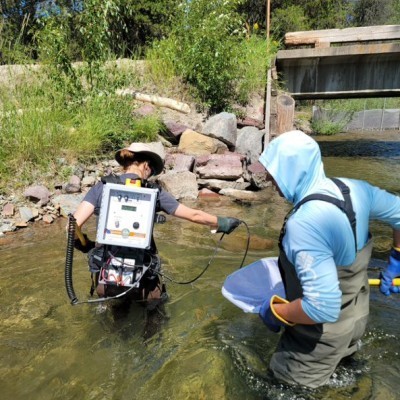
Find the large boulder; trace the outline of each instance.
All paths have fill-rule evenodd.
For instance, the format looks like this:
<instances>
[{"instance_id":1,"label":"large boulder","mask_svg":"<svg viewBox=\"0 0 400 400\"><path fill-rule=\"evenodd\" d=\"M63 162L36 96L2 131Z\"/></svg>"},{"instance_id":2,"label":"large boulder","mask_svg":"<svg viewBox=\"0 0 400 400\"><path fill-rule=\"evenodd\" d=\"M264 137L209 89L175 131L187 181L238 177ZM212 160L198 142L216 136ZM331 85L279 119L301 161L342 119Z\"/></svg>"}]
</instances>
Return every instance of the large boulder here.
<instances>
[{"instance_id":1,"label":"large boulder","mask_svg":"<svg viewBox=\"0 0 400 400\"><path fill-rule=\"evenodd\" d=\"M233 181L229 181L217 179L198 179L197 182L200 188L205 188L214 191L218 192L222 189L231 189L244 190L248 189L251 185L251 183L246 181L242 178L237 179L239 180Z\"/></svg>"},{"instance_id":2,"label":"large boulder","mask_svg":"<svg viewBox=\"0 0 400 400\"><path fill-rule=\"evenodd\" d=\"M244 127L238 131L236 145L236 152L240 153L246 156L250 163L253 163L257 161L262 152L262 144L265 131L261 131L254 127Z\"/></svg>"},{"instance_id":3,"label":"large boulder","mask_svg":"<svg viewBox=\"0 0 400 400\"><path fill-rule=\"evenodd\" d=\"M222 195L227 196L235 200L240 201L245 203L247 202L251 203L252 202L262 202L270 199L270 191L265 190L255 191L251 191L231 189L222 189L219 193Z\"/></svg>"},{"instance_id":4,"label":"large boulder","mask_svg":"<svg viewBox=\"0 0 400 400\"><path fill-rule=\"evenodd\" d=\"M222 113L212 116L205 124L203 128L202 133L208 136L218 139L227 144L230 149L233 150L236 144L237 136L237 119L234 113L223 112Z\"/></svg>"},{"instance_id":5,"label":"large boulder","mask_svg":"<svg viewBox=\"0 0 400 400\"><path fill-rule=\"evenodd\" d=\"M221 154L228 151L228 146L219 140L203 135L192 130L189 129L183 132L179 142L178 150L183 153L191 155L196 155L215 154L213 153Z\"/></svg>"},{"instance_id":6,"label":"large boulder","mask_svg":"<svg viewBox=\"0 0 400 400\"><path fill-rule=\"evenodd\" d=\"M247 166L247 171L250 176L250 180L254 186L260 189L263 189L272 186L271 180L267 179L268 175L263 165L258 161L257 161Z\"/></svg>"},{"instance_id":7,"label":"large boulder","mask_svg":"<svg viewBox=\"0 0 400 400\"><path fill-rule=\"evenodd\" d=\"M198 157L196 160L196 173L200 178L207 179L236 180L242 177L243 169L242 162L243 156L237 153L227 153L225 154L214 154L207 156Z\"/></svg>"},{"instance_id":8,"label":"large boulder","mask_svg":"<svg viewBox=\"0 0 400 400\"><path fill-rule=\"evenodd\" d=\"M55 196L51 199L52 204L56 207L60 209L60 215L65 216L63 217L68 217L69 214L73 214L76 210L80 203L84 197L83 192L78 194L63 194Z\"/></svg>"},{"instance_id":9,"label":"large boulder","mask_svg":"<svg viewBox=\"0 0 400 400\"><path fill-rule=\"evenodd\" d=\"M172 170L176 172L181 171L192 171L194 166L195 158L195 156L178 153L170 153L166 155L165 163L165 167L166 171Z\"/></svg>"},{"instance_id":10,"label":"large boulder","mask_svg":"<svg viewBox=\"0 0 400 400\"><path fill-rule=\"evenodd\" d=\"M173 171L169 171L159 177L158 180L159 184L167 191L177 199L197 199L198 195L198 188L196 180L196 175L189 171L181 171L177 172Z\"/></svg>"},{"instance_id":11,"label":"large boulder","mask_svg":"<svg viewBox=\"0 0 400 400\"><path fill-rule=\"evenodd\" d=\"M47 204L49 202L50 198L50 193L46 186L40 185L29 186L25 191L23 195L27 198L32 201L37 202L42 206Z\"/></svg>"},{"instance_id":12,"label":"large boulder","mask_svg":"<svg viewBox=\"0 0 400 400\"><path fill-rule=\"evenodd\" d=\"M181 136L189 127L188 126L178 122L172 121L164 121L165 129L161 132L163 136L164 136L170 141L175 144L177 144L178 143Z\"/></svg>"}]
</instances>

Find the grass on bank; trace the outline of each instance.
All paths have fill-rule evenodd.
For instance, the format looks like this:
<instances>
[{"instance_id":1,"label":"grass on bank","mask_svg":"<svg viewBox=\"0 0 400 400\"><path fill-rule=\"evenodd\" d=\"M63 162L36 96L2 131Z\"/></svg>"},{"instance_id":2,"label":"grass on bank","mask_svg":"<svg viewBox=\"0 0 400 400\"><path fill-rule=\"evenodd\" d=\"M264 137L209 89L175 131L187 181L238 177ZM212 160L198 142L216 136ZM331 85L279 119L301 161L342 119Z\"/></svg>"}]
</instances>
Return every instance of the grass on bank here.
<instances>
[{"instance_id":1,"label":"grass on bank","mask_svg":"<svg viewBox=\"0 0 400 400\"><path fill-rule=\"evenodd\" d=\"M115 90L128 87L147 93L170 97L183 101L198 100L200 108L204 107L194 87L187 83L173 64L179 57L179 48L170 47L169 52L165 51L172 43L166 42L157 51L149 52L149 58L146 63L130 61L124 66L117 62L107 62L94 69L95 87L87 82L88 70L84 63L74 69L57 69L58 64L53 60L52 64L45 65L37 72L26 73L23 79L11 79L5 83L0 83L0 193L7 194L33 183L51 185L51 181L59 182L71 173L71 166L78 161L86 163L110 156L115 150L133 141L154 141L163 126L158 116L136 117L133 112L135 105L129 97L115 96ZM236 72L232 72L234 91L234 98L227 98L227 104L248 102L252 92L264 90L266 81L266 66L268 61L265 56L266 41L255 37L242 43L236 61ZM210 67L206 59L199 59L205 70ZM132 68L132 63L139 66Z\"/></svg>"},{"instance_id":2,"label":"grass on bank","mask_svg":"<svg viewBox=\"0 0 400 400\"><path fill-rule=\"evenodd\" d=\"M83 97L73 99L56 90L53 83L43 75L34 73L28 81L20 82L11 87L7 85L0 86L0 193L6 194L33 183L49 184L49 180L59 180L69 173L72 165L79 160L86 163L109 156L117 149L133 141L154 141L162 125L157 116L138 118L133 115L134 106L130 98L115 96L111 90L100 93L86 93Z\"/></svg>"},{"instance_id":3,"label":"grass on bank","mask_svg":"<svg viewBox=\"0 0 400 400\"><path fill-rule=\"evenodd\" d=\"M316 134L327 135L333 135L342 132L345 127L351 120L355 113L360 111L378 109L378 110L389 109L400 109L400 98L370 98L360 99L322 100L317 100L311 103L314 105L319 106L324 112L322 118L314 120L312 120L311 127ZM309 109L310 105L307 106Z\"/></svg>"}]
</instances>

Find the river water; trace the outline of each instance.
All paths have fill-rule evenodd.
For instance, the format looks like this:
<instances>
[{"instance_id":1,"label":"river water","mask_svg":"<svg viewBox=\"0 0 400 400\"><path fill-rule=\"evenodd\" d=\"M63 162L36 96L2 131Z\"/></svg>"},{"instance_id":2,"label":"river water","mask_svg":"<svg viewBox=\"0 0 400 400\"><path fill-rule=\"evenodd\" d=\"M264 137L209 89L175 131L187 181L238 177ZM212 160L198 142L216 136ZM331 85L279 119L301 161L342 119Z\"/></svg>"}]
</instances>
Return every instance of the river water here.
<instances>
[{"instance_id":1,"label":"river water","mask_svg":"<svg viewBox=\"0 0 400 400\"><path fill-rule=\"evenodd\" d=\"M399 358L400 318L400 296L383 297L376 288L372 288L370 322L360 351L352 362L340 367L329 386L313 391L284 386L274 381L268 373L268 362L279 338L264 327L257 316L244 313L221 296L221 287L226 277L240 266L245 251L246 231L243 225L222 240L222 246L205 274L192 285L179 285L166 281L170 298L163 308L150 314L137 304L128 309L101 305L70 305L64 286L64 273L66 242L64 220L60 219L50 226L36 225L3 238L0 249L2 264L0 270L0 388L1 398L6 400L131 399L340 399L397 399L400 376ZM400 132L341 135L316 139L320 142L327 174L365 179L386 189L400 194ZM156 226L155 236L163 262L164 273L176 280L187 281L200 273L213 255L217 240L205 227L168 217L166 224ZM260 258L277 255L277 239L283 218L290 206L272 192L270 200L264 204L238 204L225 199L218 201L200 201L188 204L217 214L237 217L246 221L253 237L270 240L263 250L253 244L244 263L248 264ZM391 243L391 229L379 224L372 224L372 232L376 238L370 277L377 277ZM87 298L90 285L85 256L75 251L73 275L75 290L80 300ZM94 237L94 220L86 228L90 237Z\"/></svg>"}]
</instances>

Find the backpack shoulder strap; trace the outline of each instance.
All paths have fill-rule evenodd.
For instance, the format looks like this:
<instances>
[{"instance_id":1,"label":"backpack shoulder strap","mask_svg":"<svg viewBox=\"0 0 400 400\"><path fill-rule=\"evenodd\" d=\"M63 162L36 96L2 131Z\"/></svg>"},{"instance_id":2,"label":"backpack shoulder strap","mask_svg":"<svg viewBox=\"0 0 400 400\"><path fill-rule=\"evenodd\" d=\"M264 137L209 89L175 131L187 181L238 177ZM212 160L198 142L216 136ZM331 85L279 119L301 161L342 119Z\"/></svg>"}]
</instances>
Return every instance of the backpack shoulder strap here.
<instances>
[{"instance_id":1,"label":"backpack shoulder strap","mask_svg":"<svg viewBox=\"0 0 400 400\"><path fill-rule=\"evenodd\" d=\"M112 183L119 184L123 184L120 179L119 176L112 174L108 174L110 175L103 176L101 179L101 180L103 184Z\"/></svg>"},{"instance_id":2,"label":"backpack shoulder strap","mask_svg":"<svg viewBox=\"0 0 400 400\"><path fill-rule=\"evenodd\" d=\"M340 180L336 178L330 178L339 188L345 200L341 200L331 196L323 194L318 193L309 195L304 198L290 211L288 215L285 219L285 226L287 220L293 213L297 211L300 206L309 201L316 200L324 201L333 204L338 207L341 211L345 213L350 223L352 230L355 242L355 248L357 253L356 219L355 213L352 204L349 187ZM282 231L281 235L281 239L283 238L282 233L285 234Z\"/></svg>"}]
</instances>

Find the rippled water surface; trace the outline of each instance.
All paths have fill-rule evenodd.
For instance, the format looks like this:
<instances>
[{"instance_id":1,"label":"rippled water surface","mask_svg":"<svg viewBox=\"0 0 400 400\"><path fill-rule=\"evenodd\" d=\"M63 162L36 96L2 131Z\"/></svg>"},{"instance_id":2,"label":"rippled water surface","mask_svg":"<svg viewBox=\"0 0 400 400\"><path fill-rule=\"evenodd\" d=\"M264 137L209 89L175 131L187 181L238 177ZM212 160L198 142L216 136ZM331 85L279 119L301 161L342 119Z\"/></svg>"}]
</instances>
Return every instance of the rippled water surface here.
<instances>
[{"instance_id":1,"label":"rippled water surface","mask_svg":"<svg viewBox=\"0 0 400 400\"><path fill-rule=\"evenodd\" d=\"M373 287L371 297L371 320L360 351L353 361L339 368L330 387L312 391L283 387L268 375L268 361L279 338L263 327L257 316L245 314L226 300L220 293L225 277L240 266L245 249L246 231L244 226L224 238L222 247L206 273L192 285L167 284L170 299L161 310L150 314L137 304L128 309L101 305L70 306L64 285L64 273L66 240L64 228L66 221L60 220L50 226L37 225L8 236L1 241L0 294L0 368L1 398L14 400L81 399L250 399L397 399L400 376L398 341L400 337L400 296L384 297ZM400 194L400 145L395 132L365 136L345 134L330 138L319 138L328 175L346 176L364 179ZM204 227L169 217L167 224L156 226L156 238L166 274L176 280L186 281L200 273L214 252L216 238ZM277 239L281 223L290 206L273 193L269 202L250 206L233 203L229 201L200 202L190 204L217 214L237 217L246 221L263 249L249 251L245 264L263 257L277 255ZM373 224L376 243L370 276L375 277L386 256L390 241L390 229L380 224ZM90 285L85 256L75 252L73 279L79 300L87 298ZM94 221L88 227L89 236L94 237Z\"/></svg>"}]
</instances>

